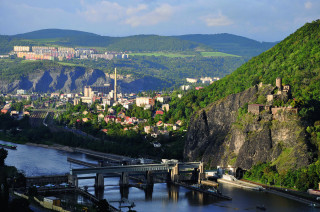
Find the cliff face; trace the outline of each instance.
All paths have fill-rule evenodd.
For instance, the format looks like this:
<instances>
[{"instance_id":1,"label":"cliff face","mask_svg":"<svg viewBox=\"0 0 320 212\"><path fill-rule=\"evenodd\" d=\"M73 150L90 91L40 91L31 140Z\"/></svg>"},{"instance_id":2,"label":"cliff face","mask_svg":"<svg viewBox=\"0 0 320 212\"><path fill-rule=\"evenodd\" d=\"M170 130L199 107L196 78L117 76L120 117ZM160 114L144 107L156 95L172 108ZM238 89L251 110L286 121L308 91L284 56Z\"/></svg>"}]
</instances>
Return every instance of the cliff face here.
<instances>
[{"instance_id":1,"label":"cliff face","mask_svg":"<svg viewBox=\"0 0 320 212\"><path fill-rule=\"evenodd\" d=\"M281 113L275 121L273 116L265 111L258 115L254 115L249 113L239 116L238 109L246 107L246 103L255 102L259 95L266 95L274 89L271 85L260 88L256 86L240 93L231 95L221 100L210 105L196 114L191 120L189 127L184 151L184 155L190 160L202 160L212 166L222 166L233 165L244 169L248 169L255 164L259 162L272 162L280 169L294 168L308 164L308 154L304 131L298 116L287 113Z\"/></svg>"},{"instance_id":2,"label":"cliff face","mask_svg":"<svg viewBox=\"0 0 320 212\"><path fill-rule=\"evenodd\" d=\"M66 68L62 67L49 70L35 70L33 73L26 76L22 76L19 80L16 80L10 83L0 80L0 91L6 93L13 92L18 89L23 89L32 92L53 92L57 91L70 92L78 92L82 91L84 85L89 85L102 84L110 81L109 77L106 77L105 73L99 70L86 69L82 67Z\"/></svg>"},{"instance_id":3,"label":"cliff face","mask_svg":"<svg viewBox=\"0 0 320 212\"><path fill-rule=\"evenodd\" d=\"M55 92L59 91L68 92L81 92L84 86L88 86L102 85L106 83L111 83L112 85L114 80L109 77L109 74L105 74L103 71L95 69L88 69L81 67L73 67L71 68L59 67L54 69L42 70L36 70L31 74L22 77L18 80L12 82L8 82L0 79L0 93L14 93L18 89L22 89L26 90L30 92ZM122 92L137 92L143 90L148 90L157 88L161 89L164 87L171 87L168 83L152 77L145 77L141 79L134 79L129 76L122 79L118 79L118 84Z\"/></svg>"}]
</instances>

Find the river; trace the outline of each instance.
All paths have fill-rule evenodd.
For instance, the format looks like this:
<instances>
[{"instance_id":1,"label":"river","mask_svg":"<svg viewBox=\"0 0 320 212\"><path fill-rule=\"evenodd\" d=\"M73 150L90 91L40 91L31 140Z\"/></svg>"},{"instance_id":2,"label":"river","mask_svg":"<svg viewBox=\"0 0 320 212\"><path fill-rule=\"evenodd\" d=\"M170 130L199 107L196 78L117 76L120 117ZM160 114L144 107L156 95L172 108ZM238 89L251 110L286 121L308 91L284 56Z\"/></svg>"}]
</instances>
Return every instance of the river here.
<instances>
[{"instance_id":1,"label":"river","mask_svg":"<svg viewBox=\"0 0 320 212\"><path fill-rule=\"evenodd\" d=\"M296 212L307 211L320 211L320 210L310 207L298 202L279 196L265 192L253 191L238 188L224 184L218 185L223 194L232 197L232 201L220 200L201 193L189 190L183 187L168 185L165 183L155 184L152 192L146 192L137 188L130 188L124 191L120 192L120 187L118 186L119 178L105 178L105 185L107 185L104 191L104 198L111 202L114 206L118 207L118 202L121 198L121 194L135 203L134 211L151 211L160 212L169 211L200 212L215 211L219 212L232 211L260 211L255 207L258 205L264 205L268 211ZM0 140L0 143L17 145L17 150L8 150L8 156L5 162L8 165L13 165L26 174L26 176L35 176L59 174L64 174L69 172L70 168L80 168L81 166L73 164L70 165L67 161L67 157L70 157L88 162L97 163L97 160L80 153L73 153L52 149L48 149L40 147L16 144ZM93 179L79 180L79 186L88 185L93 186ZM94 194L94 187L89 187L88 191Z\"/></svg>"}]
</instances>

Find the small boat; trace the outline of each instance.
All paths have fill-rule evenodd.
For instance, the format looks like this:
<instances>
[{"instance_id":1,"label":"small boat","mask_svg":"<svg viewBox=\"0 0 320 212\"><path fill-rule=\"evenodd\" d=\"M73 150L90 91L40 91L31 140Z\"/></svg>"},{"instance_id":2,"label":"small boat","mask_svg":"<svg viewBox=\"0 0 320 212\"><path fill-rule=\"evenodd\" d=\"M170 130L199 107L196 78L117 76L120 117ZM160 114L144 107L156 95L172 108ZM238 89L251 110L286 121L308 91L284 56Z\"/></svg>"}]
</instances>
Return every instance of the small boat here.
<instances>
[{"instance_id":1,"label":"small boat","mask_svg":"<svg viewBox=\"0 0 320 212\"><path fill-rule=\"evenodd\" d=\"M9 149L13 149L16 150L17 148L18 147L14 145L4 144L0 144L0 148L1 147Z\"/></svg>"},{"instance_id":2,"label":"small boat","mask_svg":"<svg viewBox=\"0 0 320 212\"><path fill-rule=\"evenodd\" d=\"M217 189L213 188L210 188L206 190L209 192L212 193L219 193Z\"/></svg>"},{"instance_id":3,"label":"small boat","mask_svg":"<svg viewBox=\"0 0 320 212\"><path fill-rule=\"evenodd\" d=\"M201 187L201 185L197 184L192 184L191 187L198 189L202 188Z\"/></svg>"},{"instance_id":4,"label":"small boat","mask_svg":"<svg viewBox=\"0 0 320 212\"><path fill-rule=\"evenodd\" d=\"M209 189L206 191L213 193L217 193L217 191L213 189Z\"/></svg>"}]
</instances>

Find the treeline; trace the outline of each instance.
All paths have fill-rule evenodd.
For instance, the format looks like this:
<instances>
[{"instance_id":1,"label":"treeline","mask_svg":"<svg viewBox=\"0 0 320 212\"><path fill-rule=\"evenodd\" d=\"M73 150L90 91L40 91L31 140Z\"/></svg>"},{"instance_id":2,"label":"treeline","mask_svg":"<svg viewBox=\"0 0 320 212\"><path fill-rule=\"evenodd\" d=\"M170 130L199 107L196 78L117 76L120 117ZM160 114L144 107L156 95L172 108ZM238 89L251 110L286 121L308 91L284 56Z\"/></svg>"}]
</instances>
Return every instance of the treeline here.
<instances>
[{"instance_id":1,"label":"treeline","mask_svg":"<svg viewBox=\"0 0 320 212\"><path fill-rule=\"evenodd\" d=\"M307 191L308 188L318 189L318 184L320 181L320 159L314 163L310 164L309 166L298 169L291 169L287 171L283 171L281 172L277 170L276 166L274 166L270 163L261 163L254 166L251 169L245 173L244 178L250 180L256 181L261 183L270 185L275 186L296 189L302 191Z\"/></svg>"},{"instance_id":2,"label":"treeline","mask_svg":"<svg viewBox=\"0 0 320 212\"><path fill-rule=\"evenodd\" d=\"M186 51L190 50L194 51L197 48L210 51L212 49L205 46L199 43L183 40L176 38L168 36L148 35L138 35L126 37L119 39L115 42L108 46L107 47L108 49L116 51L125 51L123 50L130 51L138 52L153 51Z\"/></svg>"},{"instance_id":3,"label":"treeline","mask_svg":"<svg viewBox=\"0 0 320 212\"><path fill-rule=\"evenodd\" d=\"M11 82L15 80L20 80L21 77L28 77L28 75L32 74L36 74L41 71L49 70L52 71L62 69L63 66L58 63L51 61L27 61L20 58L16 58L14 57L10 59L0 59L0 77L1 81L6 81L10 83Z\"/></svg>"},{"instance_id":4,"label":"treeline","mask_svg":"<svg viewBox=\"0 0 320 212\"><path fill-rule=\"evenodd\" d=\"M6 54L13 50L13 46L17 45L26 46L35 45L35 42L31 40L24 40L17 38L16 38L12 36L4 35L0 35L0 54Z\"/></svg>"}]
</instances>

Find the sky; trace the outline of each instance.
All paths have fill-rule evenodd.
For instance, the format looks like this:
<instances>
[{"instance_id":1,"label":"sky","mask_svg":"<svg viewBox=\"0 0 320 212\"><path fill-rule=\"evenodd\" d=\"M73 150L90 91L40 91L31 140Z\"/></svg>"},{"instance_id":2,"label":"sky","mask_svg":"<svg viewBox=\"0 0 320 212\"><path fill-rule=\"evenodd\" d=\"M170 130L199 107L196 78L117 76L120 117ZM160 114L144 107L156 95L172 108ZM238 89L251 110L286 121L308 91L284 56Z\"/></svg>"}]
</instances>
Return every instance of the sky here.
<instances>
[{"instance_id":1,"label":"sky","mask_svg":"<svg viewBox=\"0 0 320 212\"><path fill-rule=\"evenodd\" d=\"M124 36L142 34L172 35L195 34L207 34L228 33L242 36L261 41L280 41L308 22L320 19L320 0L0 0L0 35L11 35L43 29L69 29L90 32L107 36Z\"/></svg>"}]
</instances>

